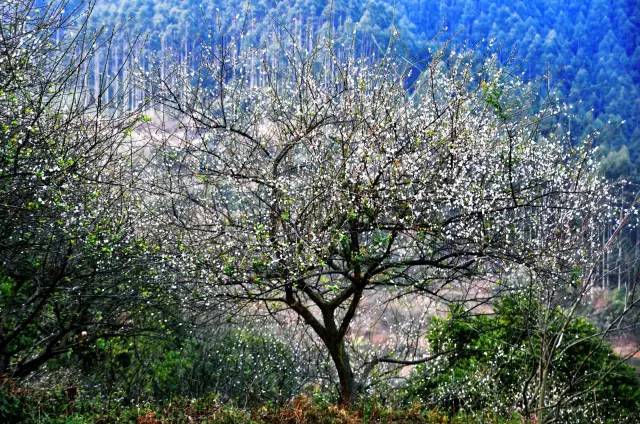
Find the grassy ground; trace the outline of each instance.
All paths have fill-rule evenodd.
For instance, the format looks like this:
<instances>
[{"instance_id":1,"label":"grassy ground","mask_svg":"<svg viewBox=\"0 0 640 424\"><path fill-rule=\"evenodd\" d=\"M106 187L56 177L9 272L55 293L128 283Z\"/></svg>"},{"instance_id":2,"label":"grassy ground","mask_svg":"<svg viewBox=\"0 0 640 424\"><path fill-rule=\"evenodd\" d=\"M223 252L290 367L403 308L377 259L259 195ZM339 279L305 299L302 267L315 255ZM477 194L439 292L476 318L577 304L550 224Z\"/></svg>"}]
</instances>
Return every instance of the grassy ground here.
<instances>
[{"instance_id":1,"label":"grassy ground","mask_svg":"<svg viewBox=\"0 0 640 424\"><path fill-rule=\"evenodd\" d=\"M488 415L478 416L459 415L451 417L434 410L425 409L419 404L414 404L403 409L394 409L383 406L373 401L363 401L349 409L342 408L321 399L315 399L309 396L300 396L281 406L264 405L250 409L239 408L229 403L221 403L215 395L197 399L176 399L161 405L142 405L125 407L114 403L110 404L96 400L70 401L62 394L38 394L22 392L14 393L12 397L0 397L0 423L85 424L131 423L140 424L193 423L228 424L269 424L273 423L292 424L357 424L361 423L452 424L475 423L520 423L527 422L518 417L507 418Z\"/></svg>"}]
</instances>

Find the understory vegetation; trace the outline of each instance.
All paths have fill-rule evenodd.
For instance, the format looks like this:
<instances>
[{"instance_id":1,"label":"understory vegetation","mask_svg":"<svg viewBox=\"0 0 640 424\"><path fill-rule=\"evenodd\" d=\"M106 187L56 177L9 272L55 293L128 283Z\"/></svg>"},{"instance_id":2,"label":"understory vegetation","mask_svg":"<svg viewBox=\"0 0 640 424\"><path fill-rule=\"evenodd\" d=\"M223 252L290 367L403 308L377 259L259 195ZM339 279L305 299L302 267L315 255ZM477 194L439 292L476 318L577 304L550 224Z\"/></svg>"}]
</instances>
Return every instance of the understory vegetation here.
<instances>
[{"instance_id":1,"label":"understory vegetation","mask_svg":"<svg viewBox=\"0 0 640 424\"><path fill-rule=\"evenodd\" d=\"M23 388L8 380L3 382L0 409L6 419L17 422L60 423L127 422L150 423L165 422L258 423L349 423L372 422L423 423L462 423L469 422L520 423L527 420L527 397L534 397L532 381L540 366L541 338L563 333L564 337L551 364L548 387L551 402L562 422L593 422L634 423L640 418L640 381L635 370L615 355L610 346L599 338L597 328L582 317L566 321L566 312L558 308L551 312L545 333L540 333L531 326L540 305L536 300L519 295L507 297L497 304L495 314L456 316L463 311L454 310L446 317L436 319L426 337L433 348L454 353L414 367L403 385L392 387L382 380L376 382L349 408L335 406L335 392L317 385L306 385L317 373L288 346L248 330L230 330L214 336L212 340L176 336L170 339L144 338L99 342L93 350L80 355L81 366L63 359L49 369L47 379L34 386ZM82 369L80 376L68 373L70 369Z\"/></svg>"}]
</instances>

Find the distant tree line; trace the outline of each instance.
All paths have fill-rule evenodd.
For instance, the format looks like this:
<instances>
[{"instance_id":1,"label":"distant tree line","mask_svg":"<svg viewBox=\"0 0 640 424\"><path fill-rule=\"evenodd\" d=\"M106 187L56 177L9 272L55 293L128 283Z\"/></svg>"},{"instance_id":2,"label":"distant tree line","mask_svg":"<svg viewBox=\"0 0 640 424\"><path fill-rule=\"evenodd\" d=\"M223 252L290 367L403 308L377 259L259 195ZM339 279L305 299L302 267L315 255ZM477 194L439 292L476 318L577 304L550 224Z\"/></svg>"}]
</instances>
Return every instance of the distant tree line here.
<instances>
[{"instance_id":1,"label":"distant tree line","mask_svg":"<svg viewBox=\"0 0 640 424\"><path fill-rule=\"evenodd\" d=\"M162 57L172 49L185 61L197 61L203 47L223 35L243 35L237 47L250 46L265 49L273 48L273 43L268 43L274 25L284 25L303 44L309 45L318 32L331 31L339 37L355 33L361 53L382 54L391 38L398 37L403 54L418 66L427 62L433 50L448 42L458 47L466 45L480 57L497 52L503 62L508 62L529 81L547 77L553 91L542 95L562 96L572 108L571 118L562 123L575 141L594 131L600 134L598 142L607 161L607 171L612 177L635 176L640 153L640 103L639 99L640 69L640 9L634 0L598 0L576 1L537 0L529 2L496 0L400 0L395 2L342 0L330 1L234 1L119 0L98 3L92 19L96 26L119 24L125 33L148 35L146 50ZM110 57L112 70L118 67L120 53L116 52ZM260 69L260 59L252 64Z\"/></svg>"}]
</instances>

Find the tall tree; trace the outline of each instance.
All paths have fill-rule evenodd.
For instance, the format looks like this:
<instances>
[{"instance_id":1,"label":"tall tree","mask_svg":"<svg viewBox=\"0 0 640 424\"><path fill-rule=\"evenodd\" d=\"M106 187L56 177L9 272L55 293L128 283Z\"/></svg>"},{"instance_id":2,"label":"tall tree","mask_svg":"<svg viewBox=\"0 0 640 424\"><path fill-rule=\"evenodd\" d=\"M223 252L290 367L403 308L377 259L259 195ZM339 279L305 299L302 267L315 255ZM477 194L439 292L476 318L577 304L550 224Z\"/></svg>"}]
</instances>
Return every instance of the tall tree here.
<instances>
[{"instance_id":1,"label":"tall tree","mask_svg":"<svg viewBox=\"0 0 640 424\"><path fill-rule=\"evenodd\" d=\"M0 373L20 378L37 370L48 361L74 349L94 343L96 339L124 333L132 329L139 292L136 285L142 272L142 247L137 244L132 228L135 220L134 202L128 187L131 182L125 142L136 120L134 115L118 113L119 103L105 101L105 94L117 76L103 76L92 91L86 75L99 48L108 57L111 51L109 42L87 29L87 9L66 1L49 2L45 5L25 0L0 4L0 260Z\"/></svg>"},{"instance_id":2,"label":"tall tree","mask_svg":"<svg viewBox=\"0 0 640 424\"><path fill-rule=\"evenodd\" d=\"M366 302L383 302L410 294L472 309L489 300L506 277L531 274L564 288L578 283L581 270L590 269L586 245L594 238L610 189L593 171L585 149L567 149L562 139L538 131L549 111L531 114L527 87L487 63L478 81L469 60L450 58L448 66L436 58L407 91L407 73L392 55L374 63L335 53L339 49L328 42L309 52L281 40L282 60L264 63L265 87L248 86L245 63L232 61L221 46L208 60L206 70L184 96L169 80L157 81L159 99L172 113L171 135L164 138L166 163L148 174L149 183L165 196L153 204L159 231L180 247L173 258L192 290L204 296L207 304L241 305L253 312L299 316L323 343L337 370L341 404L351 404L360 387L349 353L349 333L354 319ZM364 369L386 362L414 364L447 352L431 352L430 356L406 358L375 356Z\"/></svg>"}]
</instances>

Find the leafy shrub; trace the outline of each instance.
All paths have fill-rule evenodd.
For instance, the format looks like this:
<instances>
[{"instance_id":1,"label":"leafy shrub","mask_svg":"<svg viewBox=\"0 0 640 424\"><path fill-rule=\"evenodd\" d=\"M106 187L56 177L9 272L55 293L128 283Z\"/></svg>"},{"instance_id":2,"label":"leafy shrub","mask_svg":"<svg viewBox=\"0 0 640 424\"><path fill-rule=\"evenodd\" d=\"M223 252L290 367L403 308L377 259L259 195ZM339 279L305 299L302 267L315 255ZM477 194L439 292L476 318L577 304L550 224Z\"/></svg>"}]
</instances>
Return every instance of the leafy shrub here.
<instances>
[{"instance_id":1,"label":"leafy shrub","mask_svg":"<svg viewBox=\"0 0 640 424\"><path fill-rule=\"evenodd\" d=\"M0 409L1 423L74 424L100 424L121 423L150 424L173 423L244 424L269 424L273 423L310 424L349 424L372 423L433 424L467 424L471 423L522 424L520 416L504 417L489 413L477 416L461 413L451 416L444 411L426 409L421 403L416 402L404 408L394 408L372 399L364 398L348 410L327 402L323 396L298 396L281 405L267 404L257 405L250 409L238 407L231 402L223 402L217 394L211 393L200 398L176 397L165 403L147 403L135 406L118 403L104 404L96 398L82 400L70 406L64 395L64 390L34 391L14 388L10 391L0 392L0 405L5 405L7 395L17 406L11 415L3 414L7 411Z\"/></svg>"},{"instance_id":2,"label":"leafy shrub","mask_svg":"<svg viewBox=\"0 0 640 424\"><path fill-rule=\"evenodd\" d=\"M93 423L97 422L95 418L91 419L76 414L77 410L82 410L84 406L76 404L75 397L70 397L67 388L60 386L56 386L46 390L21 387L11 380L5 378L0 381L0 423L63 423L68 424Z\"/></svg>"},{"instance_id":3,"label":"leafy shrub","mask_svg":"<svg viewBox=\"0 0 640 424\"><path fill-rule=\"evenodd\" d=\"M8 422L12 422L16 421L20 418L23 407L20 397L16 395L14 386L9 379L2 377L0 383L0 418Z\"/></svg>"},{"instance_id":4,"label":"leafy shrub","mask_svg":"<svg viewBox=\"0 0 640 424\"><path fill-rule=\"evenodd\" d=\"M231 400L242 406L251 406L264 402L281 403L290 398L299 390L303 376L290 348L276 339L247 330L229 328L209 337L189 338L180 335L163 339L144 337L133 339L117 338L98 344L93 355L86 359L99 366L90 369L86 379L93 382L93 395L108 394L107 398L131 404L147 401L166 401L181 396L196 398L212 393L218 393L224 401Z\"/></svg>"},{"instance_id":5,"label":"leafy shrub","mask_svg":"<svg viewBox=\"0 0 640 424\"><path fill-rule=\"evenodd\" d=\"M410 380L407 390L410 399L419 398L429 406L455 413L459 411L493 411L505 417L514 412L532 413L537 399L536 382L543 339L556 336L557 345L550 363L546 405L554 405L549 411L563 420L573 422L589 422L599 417L614 422L637 422L640 405L640 382L632 368L624 364L614 355L610 346L599 337L597 329L584 318L570 318L559 308L545 311L539 303L522 296L508 296L495 305L495 316L472 316L455 309L447 319L435 319L427 339L434 351L452 353L418 367ZM540 311L544 311L544 326L539 325Z\"/></svg>"},{"instance_id":6,"label":"leafy shrub","mask_svg":"<svg viewBox=\"0 0 640 424\"><path fill-rule=\"evenodd\" d=\"M272 402L281 403L290 398L299 390L301 385L298 365L289 347L274 338L246 330L229 330L214 340L192 346L194 357L191 378L194 386L191 391L197 393L216 392L243 405L254 405L264 402Z\"/></svg>"}]
</instances>

